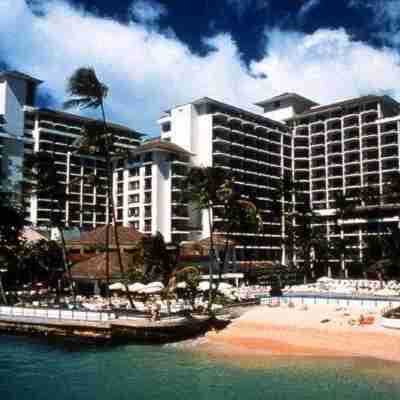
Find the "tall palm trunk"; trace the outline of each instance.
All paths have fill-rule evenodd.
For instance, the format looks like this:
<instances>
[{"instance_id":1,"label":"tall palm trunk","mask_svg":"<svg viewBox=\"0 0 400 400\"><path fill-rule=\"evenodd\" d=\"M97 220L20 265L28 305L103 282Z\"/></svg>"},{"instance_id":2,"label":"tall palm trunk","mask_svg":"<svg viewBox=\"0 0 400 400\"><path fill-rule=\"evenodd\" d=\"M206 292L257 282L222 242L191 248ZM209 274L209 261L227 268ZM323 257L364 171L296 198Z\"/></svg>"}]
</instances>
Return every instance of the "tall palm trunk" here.
<instances>
[{"instance_id":1,"label":"tall palm trunk","mask_svg":"<svg viewBox=\"0 0 400 400\"><path fill-rule=\"evenodd\" d=\"M64 269L68 276L68 277L71 287L73 298L73 303L75 306L76 302L76 293L74 284L72 276L71 269L68 264L68 260L66 248L66 243L64 233L62 227L58 226L58 230L60 235L61 241L62 247L61 245L62 250L62 254Z\"/></svg>"},{"instance_id":2,"label":"tall palm trunk","mask_svg":"<svg viewBox=\"0 0 400 400\"><path fill-rule=\"evenodd\" d=\"M210 206L208 210L209 227L210 231L210 251L209 272L209 293L208 312L211 313L212 311L212 306L214 298L213 287L213 283L214 261L215 257L214 236L214 232L211 213L212 213L212 207Z\"/></svg>"},{"instance_id":3,"label":"tall palm trunk","mask_svg":"<svg viewBox=\"0 0 400 400\"><path fill-rule=\"evenodd\" d=\"M112 221L114 225L114 232L119 266L125 289L131 307L134 308L134 304L127 284L125 271L123 266L119 236L115 212L115 208L113 188L112 177L112 170L110 148L113 143L113 137L111 136L109 141L107 136L106 139L106 162L107 184L107 188L109 204L108 205L109 217L107 222L106 231L106 267L107 285L110 286L110 261L109 252L110 248L109 237L110 222ZM104 130L104 134L107 135L107 127L104 106L103 102L101 102L101 108ZM108 292L109 294L109 287Z\"/></svg>"},{"instance_id":4,"label":"tall palm trunk","mask_svg":"<svg viewBox=\"0 0 400 400\"><path fill-rule=\"evenodd\" d=\"M0 272L0 295L1 299L4 304L7 304L7 300L6 295L4 289L2 277L2 272Z\"/></svg>"}]
</instances>

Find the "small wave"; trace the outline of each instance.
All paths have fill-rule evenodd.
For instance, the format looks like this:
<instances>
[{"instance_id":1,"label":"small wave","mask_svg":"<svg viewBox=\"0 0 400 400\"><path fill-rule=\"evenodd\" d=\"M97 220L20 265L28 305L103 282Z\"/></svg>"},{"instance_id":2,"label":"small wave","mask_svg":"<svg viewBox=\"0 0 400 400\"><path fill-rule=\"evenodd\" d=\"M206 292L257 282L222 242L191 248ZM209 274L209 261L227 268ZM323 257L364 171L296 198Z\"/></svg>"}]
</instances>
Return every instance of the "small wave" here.
<instances>
[{"instance_id":1,"label":"small wave","mask_svg":"<svg viewBox=\"0 0 400 400\"><path fill-rule=\"evenodd\" d=\"M190 339L178 342L165 344L164 347L168 348L181 349L190 349L198 346L207 342L208 340L207 338L203 336L204 337L199 337L194 339Z\"/></svg>"}]
</instances>

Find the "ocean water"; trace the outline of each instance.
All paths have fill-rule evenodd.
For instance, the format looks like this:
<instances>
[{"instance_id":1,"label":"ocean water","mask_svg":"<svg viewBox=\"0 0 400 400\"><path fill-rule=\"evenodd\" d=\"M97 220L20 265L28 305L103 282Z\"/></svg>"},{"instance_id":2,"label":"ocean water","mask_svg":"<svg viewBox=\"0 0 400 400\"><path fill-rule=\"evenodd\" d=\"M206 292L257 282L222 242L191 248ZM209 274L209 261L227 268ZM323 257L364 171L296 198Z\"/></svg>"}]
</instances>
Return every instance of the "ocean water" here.
<instances>
[{"instance_id":1,"label":"ocean water","mask_svg":"<svg viewBox=\"0 0 400 400\"><path fill-rule=\"evenodd\" d=\"M145 346L131 345L111 347L87 346L46 341L23 337L0 336L0 400L43 400L104 400L176 399L195 400L263 399L290 400L298 399L341 400L349 399L372 400L400 400L400 365L380 361L348 359L327 360L323 359L291 359L267 358L252 364L251 360L234 362L194 350L196 346L184 344L161 346Z\"/></svg>"}]
</instances>

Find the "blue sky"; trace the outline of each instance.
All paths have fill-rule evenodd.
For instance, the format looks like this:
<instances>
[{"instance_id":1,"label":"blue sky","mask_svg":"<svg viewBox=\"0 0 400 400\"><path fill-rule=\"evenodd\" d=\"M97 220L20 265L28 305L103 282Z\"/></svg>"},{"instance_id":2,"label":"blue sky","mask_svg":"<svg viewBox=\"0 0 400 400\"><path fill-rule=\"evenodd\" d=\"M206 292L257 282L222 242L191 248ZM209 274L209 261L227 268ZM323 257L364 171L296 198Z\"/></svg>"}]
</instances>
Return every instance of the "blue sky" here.
<instances>
[{"instance_id":1,"label":"blue sky","mask_svg":"<svg viewBox=\"0 0 400 400\"><path fill-rule=\"evenodd\" d=\"M21 70L45 81L41 88L41 102L58 109L64 99L66 78L79 66L88 65L94 66L99 76L110 88L107 104L108 118L152 135L158 134L157 119L165 109L204 96L208 96L258 112L253 103L286 91L294 91L323 103L370 93L388 93L400 101L400 0L117 0L0 0L0 66Z\"/></svg>"}]
</instances>

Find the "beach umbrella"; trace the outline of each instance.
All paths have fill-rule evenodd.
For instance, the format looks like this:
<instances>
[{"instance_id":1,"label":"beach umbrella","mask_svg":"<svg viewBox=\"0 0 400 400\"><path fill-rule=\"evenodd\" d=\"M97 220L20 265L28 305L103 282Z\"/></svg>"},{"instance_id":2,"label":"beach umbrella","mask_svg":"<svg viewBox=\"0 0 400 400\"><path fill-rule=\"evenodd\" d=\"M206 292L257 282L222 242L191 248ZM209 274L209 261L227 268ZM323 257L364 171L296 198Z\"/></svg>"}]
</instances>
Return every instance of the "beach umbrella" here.
<instances>
[{"instance_id":1,"label":"beach umbrella","mask_svg":"<svg viewBox=\"0 0 400 400\"><path fill-rule=\"evenodd\" d=\"M145 288L147 286L141 283L137 282L128 286L129 291L132 292L139 292Z\"/></svg>"},{"instance_id":2,"label":"beach umbrella","mask_svg":"<svg viewBox=\"0 0 400 400\"><path fill-rule=\"evenodd\" d=\"M210 290L210 285L209 281L204 281L200 282L197 288L200 291L206 291ZM212 286L215 287L215 285Z\"/></svg>"},{"instance_id":3,"label":"beach umbrella","mask_svg":"<svg viewBox=\"0 0 400 400\"><path fill-rule=\"evenodd\" d=\"M153 281L155 282L151 282L146 285L147 288L154 287L160 288L162 289L164 288L164 284L163 283L158 281Z\"/></svg>"},{"instance_id":4,"label":"beach umbrella","mask_svg":"<svg viewBox=\"0 0 400 400\"><path fill-rule=\"evenodd\" d=\"M182 289L186 289L187 287L187 283L183 281L181 282L179 282L176 286L177 288Z\"/></svg>"},{"instance_id":5,"label":"beach umbrella","mask_svg":"<svg viewBox=\"0 0 400 400\"><path fill-rule=\"evenodd\" d=\"M109 289L112 290L122 290L122 291L126 290L125 286L120 282L116 282L118 283L114 283L110 285L109 284Z\"/></svg>"},{"instance_id":6,"label":"beach umbrella","mask_svg":"<svg viewBox=\"0 0 400 400\"><path fill-rule=\"evenodd\" d=\"M163 289L162 287L158 286L150 286L150 288L147 284L147 286L140 290L140 293L147 294L153 294L161 292Z\"/></svg>"},{"instance_id":7,"label":"beach umbrella","mask_svg":"<svg viewBox=\"0 0 400 400\"><path fill-rule=\"evenodd\" d=\"M328 282L332 282L333 280L332 278L328 277L322 277L318 279L317 282L322 283Z\"/></svg>"},{"instance_id":8,"label":"beach umbrella","mask_svg":"<svg viewBox=\"0 0 400 400\"><path fill-rule=\"evenodd\" d=\"M227 290L229 290L233 288L233 286L231 284L223 282L221 282L218 287L218 289L222 291Z\"/></svg>"}]
</instances>

